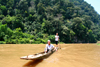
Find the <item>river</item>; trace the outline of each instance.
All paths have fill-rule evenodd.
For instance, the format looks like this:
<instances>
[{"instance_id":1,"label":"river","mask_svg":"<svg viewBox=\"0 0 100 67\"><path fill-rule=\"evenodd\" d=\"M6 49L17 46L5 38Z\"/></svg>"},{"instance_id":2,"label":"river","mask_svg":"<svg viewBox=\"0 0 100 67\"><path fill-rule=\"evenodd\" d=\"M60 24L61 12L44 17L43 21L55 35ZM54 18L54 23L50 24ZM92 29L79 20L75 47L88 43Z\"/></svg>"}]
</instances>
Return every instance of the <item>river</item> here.
<instances>
[{"instance_id":1,"label":"river","mask_svg":"<svg viewBox=\"0 0 100 67\"><path fill-rule=\"evenodd\" d=\"M45 44L6 44L2 45L1 43L0 48L0 67L100 67L100 46L99 46L95 44L61 44L61 49L60 49L54 53L49 57L47 59L39 60L23 60L19 58L22 56L38 53L44 50L45 46Z\"/></svg>"}]
</instances>

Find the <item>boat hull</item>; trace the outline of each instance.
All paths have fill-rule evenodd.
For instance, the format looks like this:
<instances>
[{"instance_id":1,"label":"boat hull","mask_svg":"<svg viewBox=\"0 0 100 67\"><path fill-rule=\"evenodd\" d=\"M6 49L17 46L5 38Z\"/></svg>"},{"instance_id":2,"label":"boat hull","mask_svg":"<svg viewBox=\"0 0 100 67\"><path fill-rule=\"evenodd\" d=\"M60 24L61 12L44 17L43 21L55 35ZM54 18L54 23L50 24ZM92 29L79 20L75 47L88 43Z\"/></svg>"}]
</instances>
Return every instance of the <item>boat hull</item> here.
<instances>
[{"instance_id":1,"label":"boat hull","mask_svg":"<svg viewBox=\"0 0 100 67\"><path fill-rule=\"evenodd\" d=\"M23 56L19 59L29 60L42 59L48 58L49 56L55 52L55 50L51 51L47 52L49 53L45 53L44 51L36 54L25 56Z\"/></svg>"}]
</instances>

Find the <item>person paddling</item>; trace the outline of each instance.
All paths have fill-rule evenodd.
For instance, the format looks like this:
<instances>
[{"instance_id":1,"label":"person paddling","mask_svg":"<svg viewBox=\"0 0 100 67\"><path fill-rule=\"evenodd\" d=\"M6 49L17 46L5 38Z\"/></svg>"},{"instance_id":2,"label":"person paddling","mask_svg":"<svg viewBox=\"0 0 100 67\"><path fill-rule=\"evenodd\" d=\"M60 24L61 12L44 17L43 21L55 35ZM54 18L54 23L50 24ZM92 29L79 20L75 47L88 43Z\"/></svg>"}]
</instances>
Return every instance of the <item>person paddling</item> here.
<instances>
[{"instance_id":1,"label":"person paddling","mask_svg":"<svg viewBox=\"0 0 100 67\"><path fill-rule=\"evenodd\" d=\"M48 44L46 44L46 48L45 51L47 54L50 50L55 49L54 44L53 46L50 42L52 41L48 40Z\"/></svg>"},{"instance_id":2,"label":"person paddling","mask_svg":"<svg viewBox=\"0 0 100 67\"><path fill-rule=\"evenodd\" d=\"M56 47L58 48L58 45L59 37L57 32L55 36Z\"/></svg>"}]
</instances>

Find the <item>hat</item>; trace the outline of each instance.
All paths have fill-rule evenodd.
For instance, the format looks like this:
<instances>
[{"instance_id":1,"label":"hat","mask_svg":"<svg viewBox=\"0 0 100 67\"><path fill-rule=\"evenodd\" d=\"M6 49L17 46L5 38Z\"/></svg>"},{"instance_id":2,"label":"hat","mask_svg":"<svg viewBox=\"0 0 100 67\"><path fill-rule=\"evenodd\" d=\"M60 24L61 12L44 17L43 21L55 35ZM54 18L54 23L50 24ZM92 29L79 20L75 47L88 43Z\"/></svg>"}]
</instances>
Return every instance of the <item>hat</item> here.
<instances>
[{"instance_id":1,"label":"hat","mask_svg":"<svg viewBox=\"0 0 100 67\"><path fill-rule=\"evenodd\" d=\"M50 41L51 42L49 39L48 42Z\"/></svg>"}]
</instances>

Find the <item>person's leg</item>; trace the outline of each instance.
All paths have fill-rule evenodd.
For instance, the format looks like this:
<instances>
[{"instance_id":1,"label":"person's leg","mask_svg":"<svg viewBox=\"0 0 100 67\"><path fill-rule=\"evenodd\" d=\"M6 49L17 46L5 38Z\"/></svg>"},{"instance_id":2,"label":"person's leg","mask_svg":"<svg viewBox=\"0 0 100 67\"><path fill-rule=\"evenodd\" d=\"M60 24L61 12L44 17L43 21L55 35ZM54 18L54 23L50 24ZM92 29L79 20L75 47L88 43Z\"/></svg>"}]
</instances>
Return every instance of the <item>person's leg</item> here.
<instances>
[{"instance_id":1,"label":"person's leg","mask_svg":"<svg viewBox=\"0 0 100 67\"><path fill-rule=\"evenodd\" d=\"M58 50L58 41L56 41L56 47Z\"/></svg>"},{"instance_id":2,"label":"person's leg","mask_svg":"<svg viewBox=\"0 0 100 67\"><path fill-rule=\"evenodd\" d=\"M49 51L49 49L47 49L47 54Z\"/></svg>"},{"instance_id":3,"label":"person's leg","mask_svg":"<svg viewBox=\"0 0 100 67\"><path fill-rule=\"evenodd\" d=\"M55 41L55 42L57 46L57 41Z\"/></svg>"}]
</instances>

